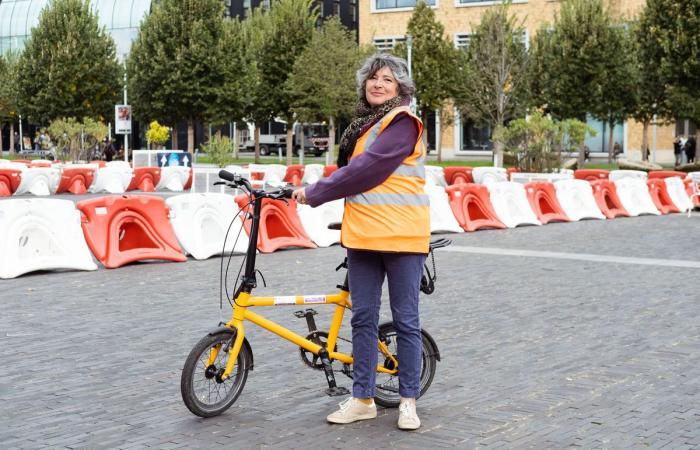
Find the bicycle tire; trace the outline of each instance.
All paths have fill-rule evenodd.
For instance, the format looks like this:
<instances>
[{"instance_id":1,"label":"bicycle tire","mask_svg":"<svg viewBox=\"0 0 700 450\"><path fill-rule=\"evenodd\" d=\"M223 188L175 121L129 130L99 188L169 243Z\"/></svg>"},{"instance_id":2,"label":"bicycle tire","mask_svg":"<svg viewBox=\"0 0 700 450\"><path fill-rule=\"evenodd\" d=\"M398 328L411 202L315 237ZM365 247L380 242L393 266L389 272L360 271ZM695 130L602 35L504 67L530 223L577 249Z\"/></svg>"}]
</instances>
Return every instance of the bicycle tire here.
<instances>
[{"instance_id":1,"label":"bicycle tire","mask_svg":"<svg viewBox=\"0 0 700 450\"><path fill-rule=\"evenodd\" d=\"M237 399L241 393L247 379L248 370L250 369L249 362L252 358L246 345L242 345L231 376L222 382L218 377L224 370L228 356L228 352L219 352L213 365L207 367L206 363L209 357L209 350L218 345L222 348L231 345L236 335L236 331L221 331L204 337L193 347L189 354L184 365L181 378L181 393L184 403L191 412L200 417L211 417L219 415L228 409ZM216 397L212 403L212 393Z\"/></svg>"},{"instance_id":2,"label":"bicycle tire","mask_svg":"<svg viewBox=\"0 0 700 450\"><path fill-rule=\"evenodd\" d=\"M399 406L400 401L400 397L398 389L398 373L393 375L377 372L376 387L374 400L377 404L386 408L395 408ZM420 396L424 395L433 381L437 365L437 351L430 340L422 330L422 340L420 386ZM393 323L389 322L379 326L379 339L384 341L392 354L397 360L396 341L396 337L397 333ZM384 362L385 367L390 366L390 360L379 350L379 363Z\"/></svg>"}]
</instances>

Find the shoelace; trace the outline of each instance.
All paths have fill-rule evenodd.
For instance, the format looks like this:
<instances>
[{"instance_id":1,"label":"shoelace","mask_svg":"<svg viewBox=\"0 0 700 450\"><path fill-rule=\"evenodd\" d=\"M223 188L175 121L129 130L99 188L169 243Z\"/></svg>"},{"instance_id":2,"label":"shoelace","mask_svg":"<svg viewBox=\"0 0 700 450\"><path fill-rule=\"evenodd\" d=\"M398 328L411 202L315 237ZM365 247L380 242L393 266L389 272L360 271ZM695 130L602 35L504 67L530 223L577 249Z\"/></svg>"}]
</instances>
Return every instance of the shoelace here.
<instances>
[{"instance_id":1,"label":"shoelace","mask_svg":"<svg viewBox=\"0 0 700 450\"><path fill-rule=\"evenodd\" d=\"M412 415L412 405L408 402L404 402L400 404L399 410L400 414L405 415Z\"/></svg>"},{"instance_id":2,"label":"shoelace","mask_svg":"<svg viewBox=\"0 0 700 450\"><path fill-rule=\"evenodd\" d=\"M353 398L351 397L345 400L338 404L342 412L343 411L344 411L350 407L352 403Z\"/></svg>"}]
</instances>

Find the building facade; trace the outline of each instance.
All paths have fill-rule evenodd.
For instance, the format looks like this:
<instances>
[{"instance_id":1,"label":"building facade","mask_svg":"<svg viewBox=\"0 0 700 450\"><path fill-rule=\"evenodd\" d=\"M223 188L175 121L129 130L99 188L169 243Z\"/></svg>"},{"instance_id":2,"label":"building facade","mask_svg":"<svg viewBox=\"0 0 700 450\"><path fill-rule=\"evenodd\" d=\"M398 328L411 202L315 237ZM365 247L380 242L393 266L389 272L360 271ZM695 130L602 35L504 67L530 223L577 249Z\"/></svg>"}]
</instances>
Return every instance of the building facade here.
<instances>
[{"instance_id":1,"label":"building facade","mask_svg":"<svg viewBox=\"0 0 700 450\"><path fill-rule=\"evenodd\" d=\"M359 10L359 43L373 45L380 50L389 50L397 43L405 40L407 26L417 0L366 0L361 2ZM491 130L479 127L455 114L454 123L442 126L435 114L427 125L429 140L433 149L439 143L445 157L462 156L490 158L492 146L489 138ZM425 0L434 10L437 20L443 24L446 34L456 47L466 46L483 13L491 6L500 2L475 0ZM561 2L557 0L512 0L511 12L524 24L520 38L528 45L539 28L546 23L553 23ZM694 124L685 121L672 125L657 125L650 128L649 136L651 153L650 160L662 163L672 163L674 159L672 142L676 133L691 134L695 132ZM613 128L614 142L621 144L627 158L641 159L642 125L630 120ZM597 136L586 138L586 144L591 150L593 157L606 158L610 129L600 122L589 119L589 123L597 132ZM646 0L610 0L609 6L614 16L633 18L643 9Z\"/></svg>"}]
</instances>

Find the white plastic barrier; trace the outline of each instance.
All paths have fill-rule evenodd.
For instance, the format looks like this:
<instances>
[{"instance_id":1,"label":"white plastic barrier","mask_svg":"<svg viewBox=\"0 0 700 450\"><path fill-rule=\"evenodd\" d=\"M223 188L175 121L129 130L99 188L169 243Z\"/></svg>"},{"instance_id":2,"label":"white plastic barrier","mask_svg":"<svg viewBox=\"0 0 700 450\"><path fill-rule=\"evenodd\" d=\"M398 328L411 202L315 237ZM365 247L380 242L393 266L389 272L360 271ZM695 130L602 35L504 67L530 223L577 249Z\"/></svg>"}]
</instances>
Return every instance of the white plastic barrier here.
<instances>
[{"instance_id":1,"label":"white plastic barrier","mask_svg":"<svg viewBox=\"0 0 700 450\"><path fill-rule=\"evenodd\" d=\"M190 168L185 166L163 166L161 169L161 176L155 190L164 190L166 189L175 192L182 192L184 189L184 185L188 182L189 176Z\"/></svg>"},{"instance_id":2,"label":"white plastic barrier","mask_svg":"<svg viewBox=\"0 0 700 450\"><path fill-rule=\"evenodd\" d=\"M682 211L687 211L693 207L693 206L684 184L680 177L668 177L664 179L669 196L676 207Z\"/></svg>"},{"instance_id":3,"label":"white plastic barrier","mask_svg":"<svg viewBox=\"0 0 700 450\"><path fill-rule=\"evenodd\" d=\"M491 182L486 184L489 191L491 203L499 219L509 228L514 228L522 224L541 225L530 205L523 184L513 182L504 181L500 182Z\"/></svg>"},{"instance_id":4,"label":"white plastic barrier","mask_svg":"<svg viewBox=\"0 0 700 450\"><path fill-rule=\"evenodd\" d=\"M80 223L82 217L72 201L56 199L8 199L0 202L0 274L0 278L13 278L31 271L61 269L96 270L97 266L94 262L83 235Z\"/></svg>"},{"instance_id":5,"label":"white plastic barrier","mask_svg":"<svg viewBox=\"0 0 700 450\"><path fill-rule=\"evenodd\" d=\"M341 199L328 202L318 207L314 208L307 205L297 205L297 213L307 234L314 243L320 247L327 247L340 242L340 230L329 230L328 225L332 223L341 222L343 217L344 205L344 201Z\"/></svg>"},{"instance_id":6,"label":"white plastic barrier","mask_svg":"<svg viewBox=\"0 0 700 450\"><path fill-rule=\"evenodd\" d=\"M134 175L132 168L128 164L121 162L123 164L114 164L99 168L95 172L93 182L88 191L92 193L106 192L114 194L124 193L128 187Z\"/></svg>"},{"instance_id":7,"label":"white plastic barrier","mask_svg":"<svg viewBox=\"0 0 700 450\"><path fill-rule=\"evenodd\" d=\"M444 168L440 166L429 165L425 165L426 186L430 185L443 187L447 187L447 183L444 174Z\"/></svg>"},{"instance_id":8,"label":"white plastic barrier","mask_svg":"<svg viewBox=\"0 0 700 450\"><path fill-rule=\"evenodd\" d=\"M233 174L236 174L248 179L250 178L250 170L237 165L229 165L223 168L225 170Z\"/></svg>"},{"instance_id":9,"label":"white plastic barrier","mask_svg":"<svg viewBox=\"0 0 700 450\"><path fill-rule=\"evenodd\" d=\"M615 182L613 181L619 180L623 178L634 178L642 180L646 180L648 176L647 172L643 171L633 170L611 170L609 173L609 180Z\"/></svg>"},{"instance_id":10,"label":"white plastic barrier","mask_svg":"<svg viewBox=\"0 0 700 450\"><path fill-rule=\"evenodd\" d=\"M573 221L578 221L582 219L600 219L602 220L606 218L602 213L596 203L590 183L584 180L570 179L567 179L554 182L558 202L567 216Z\"/></svg>"},{"instance_id":11,"label":"white plastic barrier","mask_svg":"<svg viewBox=\"0 0 700 450\"><path fill-rule=\"evenodd\" d=\"M12 168L18 168L22 171L20 184L14 194L19 195L28 193L39 196L46 196L55 193L61 176L61 172L59 168L55 167L27 167L23 164L5 164L2 168L10 168L7 166L12 166ZM20 166L24 166L23 170Z\"/></svg>"},{"instance_id":12,"label":"white plastic barrier","mask_svg":"<svg viewBox=\"0 0 700 450\"><path fill-rule=\"evenodd\" d=\"M544 181L553 183L562 180L573 180L574 176L573 171L566 170L566 172L562 171L557 173L536 173L516 172L510 173L510 181L517 182L524 184L529 182L538 181Z\"/></svg>"},{"instance_id":13,"label":"white plastic barrier","mask_svg":"<svg viewBox=\"0 0 700 450\"><path fill-rule=\"evenodd\" d=\"M313 184L319 181L323 176L324 165L319 164L307 164L305 167L303 176L301 181L302 185L308 185Z\"/></svg>"},{"instance_id":14,"label":"white plastic barrier","mask_svg":"<svg viewBox=\"0 0 700 450\"><path fill-rule=\"evenodd\" d=\"M637 216L643 214L661 215L661 214L654 204L650 194L645 180L631 176L617 179L614 182L619 199L626 211L632 216Z\"/></svg>"},{"instance_id":15,"label":"white plastic barrier","mask_svg":"<svg viewBox=\"0 0 700 450\"><path fill-rule=\"evenodd\" d=\"M444 187L426 184L424 188L425 192L429 197L430 205L430 219L431 233L438 232L446 232L463 233L464 229L460 226L453 213L449 203L449 199Z\"/></svg>"},{"instance_id":16,"label":"white plastic barrier","mask_svg":"<svg viewBox=\"0 0 700 450\"><path fill-rule=\"evenodd\" d=\"M271 186L279 186L287 184L283 181L286 175L287 168L285 165L277 164L267 164L265 171L265 175L263 179L264 183Z\"/></svg>"},{"instance_id":17,"label":"white plastic barrier","mask_svg":"<svg viewBox=\"0 0 700 450\"><path fill-rule=\"evenodd\" d=\"M475 183L482 184L488 184L494 182L503 182L508 181L507 172L505 168L497 167L474 167L472 171L472 176Z\"/></svg>"},{"instance_id":18,"label":"white plastic barrier","mask_svg":"<svg viewBox=\"0 0 700 450\"><path fill-rule=\"evenodd\" d=\"M246 230L241 230L243 223L240 217L236 217L238 207L232 195L216 193L179 194L165 200L170 210L170 220L177 238L185 252L199 260L206 259L212 256L233 251L237 253L246 253L249 240ZM224 239L228 230L225 248Z\"/></svg>"}]
</instances>

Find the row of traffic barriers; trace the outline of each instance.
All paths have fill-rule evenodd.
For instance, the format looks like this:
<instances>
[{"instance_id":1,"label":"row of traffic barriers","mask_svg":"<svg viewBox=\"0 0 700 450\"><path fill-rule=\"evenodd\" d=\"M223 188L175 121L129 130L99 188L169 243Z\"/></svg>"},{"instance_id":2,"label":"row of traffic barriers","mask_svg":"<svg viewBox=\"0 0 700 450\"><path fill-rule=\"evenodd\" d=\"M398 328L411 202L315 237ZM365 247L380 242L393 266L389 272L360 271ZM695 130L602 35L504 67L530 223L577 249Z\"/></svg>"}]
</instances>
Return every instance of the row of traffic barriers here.
<instances>
[{"instance_id":1,"label":"row of traffic barriers","mask_svg":"<svg viewBox=\"0 0 700 450\"><path fill-rule=\"evenodd\" d=\"M11 278L37 270L68 269L93 270L97 268L92 256L106 268L115 268L135 261L154 260L185 261L187 253L196 259L205 259L224 252L245 252L249 227L245 212L248 197L219 193L175 195L165 200L157 196L141 195L114 195L94 198L76 203L60 199L8 199L0 202L0 278ZM565 222L586 219L602 219L645 214L664 214L689 210L698 197L691 197L686 188L697 189L700 178L693 174L683 180L677 176L645 178L647 174L628 171L589 181L557 176L554 182L538 180L557 174L530 174L519 182L501 180L501 168L474 168L471 182L440 186L429 175L425 190L430 197L431 232L470 232L486 228L512 228L522 225L541 225L556 221ZM291 247L308 248L329 246L339 242L341 232L328 229L327 224L342 221L343 203L340 199L315 208L289 201L266 201L263 205L261 226L257 248L263 253Z\"/></svg>"},{"instance_id":2,"label":"row of traffic barriers","mask_svg":"<svg viewBox=\"0 0 700 450\"><path fill-rule=\"evenodd\" d=\"M44 160L0 160L0 197L15 195L30 194L38 196L45 196L53 194L70 193L78 195L104 192L114 194L120 194L128 191L139 190L145 192L152 192L158 190L183 191L191 188L193 177L192 168L183 166L145 167L132 167L129 163L122 161L94 161L84 164L66 164Z\"/></svg>"}]
</instances>

